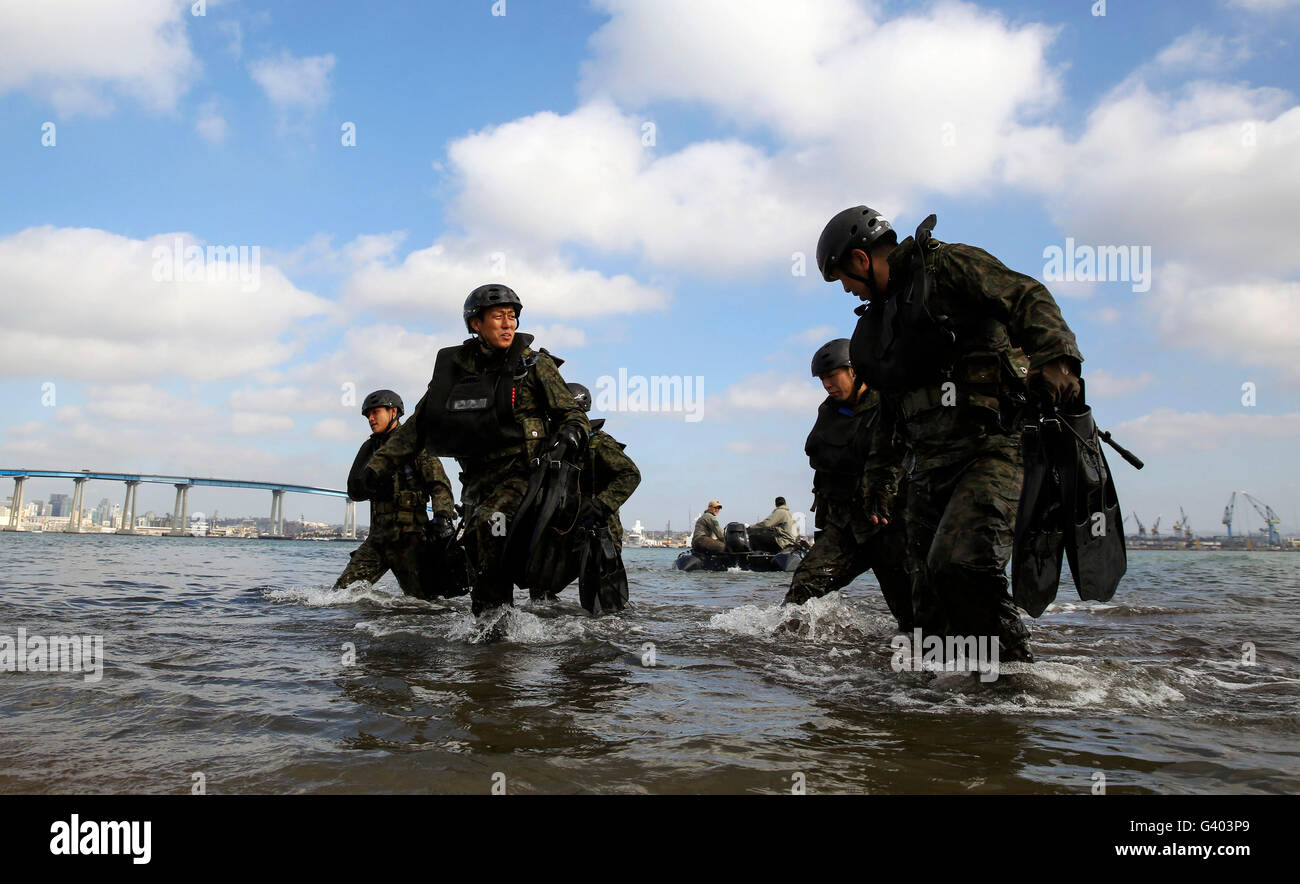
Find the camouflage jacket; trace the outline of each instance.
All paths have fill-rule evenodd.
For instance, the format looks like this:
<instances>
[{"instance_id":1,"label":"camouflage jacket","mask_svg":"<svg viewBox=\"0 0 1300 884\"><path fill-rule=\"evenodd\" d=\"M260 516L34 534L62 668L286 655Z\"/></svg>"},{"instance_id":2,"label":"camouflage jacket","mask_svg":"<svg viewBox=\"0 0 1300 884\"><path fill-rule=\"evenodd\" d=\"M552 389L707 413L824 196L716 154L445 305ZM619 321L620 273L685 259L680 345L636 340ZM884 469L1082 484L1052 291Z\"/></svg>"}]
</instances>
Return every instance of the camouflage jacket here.
<instances>
[{"instance_id":1,"label":"camouflage jacket","mask_svg":"<svg viewBox=\"0 0 1300 884\"><path fill-rule=\"evenodd\" d=\"M1073 335L1050 292L1034 278L1011 270L986 251L969 245L931 241L932 258L926 259L932 276L930 314L947 317L958 330L958 354L949 378L899 393L882 394L882 416L873 426L864 478L867 487L895 488L904 469L922 471L960 462L986 449L1014 447L1017 442L997 424L1008 393L1023 392L1027 372L1064 356L1081 363L1083 359ZM910 236L889 253L891 297L906 287L913 240ZM980 329L964 338L960 329Z\"/></svg>"},{"instance_id":2,"label":"camouflage jacket","mask_svg":"<svg viewBox=\"0 0 1300 884\"><path fill-rule=\"evenodd\" d=\"M375 540L392 540L405 533L421 532L428 520L427 509L430 499L435 512L453 513L453 500L449 480L439 460L422 450L406 460L393 472L382 478L377 478L365 469L390 434L372 434L360 448L348 478L348 496L355 501L369 500L371 504L370 537Z\"/></svg>"},{"instance_id":3,"label":"camouflage jacket","mask_svg":"<svg viewBox=\"0 0 1300 884\"><path fill-rule=\"evenodd\" d=\"M522 357L526 360L536 359L513 390L513 414L523 430L524 443L485 453L472 459L457 459L467 482L488 474L502 473L514 469L526 469L529 460L541 453L552 431L563 424L575 424L583 435L589 434L590 428L585 414L574 400L558 370L557 362L545 350L535 351L525 346ZM371 459L371 467L381 476L391 473L397 463L425 448L425 440L421 438L422 414L426 404L427 392L417 405L411 419L390 434L390 438ZM464 369L475 371L492 364L492 360L503 358L497 354L484 354L475 338L463 343L455 359ZM526 345L532 341L532 336L522 335Z\"/></svg>"},{"instance_id":4,"label":"camouflage jacket","mask_svg":"<svg viewBox=\"0 0 1300 884\"><path fill-rule=\"evenodd\" d=\"M590 422L593 428L588 449L587 467L584 484L588 483L586 492L591 493L612 512L616 513L630 497L640 483L641 475L636 465L624 452L624 446L602 430L604 419Z\"/></svg>"}]
</instances>

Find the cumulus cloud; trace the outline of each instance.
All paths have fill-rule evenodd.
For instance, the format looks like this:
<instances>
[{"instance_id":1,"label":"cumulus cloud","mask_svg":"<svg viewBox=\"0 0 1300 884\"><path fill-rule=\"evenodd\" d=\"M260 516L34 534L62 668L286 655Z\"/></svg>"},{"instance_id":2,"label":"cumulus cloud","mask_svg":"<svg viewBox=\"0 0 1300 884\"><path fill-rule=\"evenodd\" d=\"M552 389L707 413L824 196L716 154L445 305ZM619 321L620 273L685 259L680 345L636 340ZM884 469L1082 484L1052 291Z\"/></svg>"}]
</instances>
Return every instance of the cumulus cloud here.
<instances>
[{"instance_id":1,"label":"cumulus cloud","mask_svg":"<svg viewBox=\"0 0 1300 884\"><path fill-rule=\"evenodd\" d=\"M1124 440L1124 445L1136 451L1162 453L1211 451L1238 444L1241 440L1290 439L1300 437L1300 414L1293 413L1274 415L1254 413L1244 409L1240 412L1218 414L1203 412L1180 412L1171 408L1160 408L1149 414L1118 424L1113 431L1115 438Z\"/></svg>"},{"instance_id":2,"label":"cumulus cloud","mask_svg":"<svg viewBox=\"0 0 1300 884\"><path fill-rule=\"evenodd\" d=\"M1146 306L1163 341L1170 346L1193 347L1230 362L1277 369L1282 375L1300 381L1300 320L1300 283L1257 278L1253 280L1206 286L1203 277L1188 265L1171 265L1166 272L1164 284L1153 291Z\"/></svg>"},{"instance_id":3,"label":"cumulus cloud","mask_svg":"<svg viewBox=\"0 0 1300 884\"><path fill-rule=\"evenodd\" d=\"M192 54L186 31L188 5L168 0L140 0L124 4L108 4L92 0L47 0L41 3L0 3L0 93L22 88L51 103L60 114L103 114L113 110L115 96L127 96L152 111L172 110L200 68Z\"/></svg>"},{"instance_id":4,"label":"cumulus cloud","mask_svg":"<svg viewBox=\"0 0 1300 884\"><path fill-rule=\"evenodd\" d=\"M1150 385L1154 379L1150 372L1143 372L1136 376L1126 376L1117 374L1104 369L1094 369L1085 372L1088 400L1117 397L1139 391Z\"/></svg>"},{"instance_id":5,"label":"cumulus cloud","mask_svg":"<svg viewBox=\"0 0 1300 884\"><path fill-rule=\"evenodd\" d=\"M252 412L237 412L231 414L231 431L237 435L259 435L292 431L295 425L293 419L287 416Z\"/></svg>"},{"instance_id":6,"label":"cumulus cloud","mask_svg":"<svg viewBox=\"0 0 1300 884\"><path fill-rule=\"evenodd\" d=\"M261 60L250 65L249 69L251 77L257 82L272 103L282 110L314 110L328 103L330 96L329 77L336 60L331 53L321 56L295 57L284 50L278 57Z\"/></svg>"},{"instance_id":7,"label":"cumulus cloud","mask_svg":"<svg viewBox=\"0 0 1300 884\"><path fill-rule=\"evenodd\" d=\"M818 407L825 398L825 392L815 380L801 375L794 377L787 373L772 371L746 376L727 388L718 397L710 397L705 413L711 417L718 416L727 417L758 412L774 412L814 416Z\"/></svg>"},{"instance_id":8,"label":"cumulus cloud","mask_svg":"<svg viewBox=\"0 0 1300 884\"><path fill-rule=\"evenodd\" d=\"M524 303L523 330L538 317L555 318L596 317L661 308L669 299L659 288L644 285L627 275L606 276L594 270L575 268L555 252L538 253L523 249L447 237L426 248L414 250L399 261L385 240L383 247L359 246L354 250L367 258L348 278L344 287L344 303L350 308L372 310L405 317L424 316L431 325L463 329L462 311L465 298L474 288L489 282L502 282L516 289Z\"/></svg>"},{"instance_id":9,"label":"cumulus cloud","mask_svg":"<svg viewBox=\"0 0 1300 884\"><path fill-rule=\"evenodd\" d=\"M199 243L187 234L164 234L142 241L91 228L46 227L30 228L0 239L0 289L6 293L6 321L0 329L0 351L8 355L11 373L23 375L57 366L61 377L101 380L142 380L158 377L160 372L196 380L228 378L279 365L298 353L298 345L291 339L305 320L332 315L333 304L295 287L275 266L263 264L257 270L258 287L250 289L251 276L208 274L193 280L157 281L159 267Z\"/></svg>"}]
</instances>

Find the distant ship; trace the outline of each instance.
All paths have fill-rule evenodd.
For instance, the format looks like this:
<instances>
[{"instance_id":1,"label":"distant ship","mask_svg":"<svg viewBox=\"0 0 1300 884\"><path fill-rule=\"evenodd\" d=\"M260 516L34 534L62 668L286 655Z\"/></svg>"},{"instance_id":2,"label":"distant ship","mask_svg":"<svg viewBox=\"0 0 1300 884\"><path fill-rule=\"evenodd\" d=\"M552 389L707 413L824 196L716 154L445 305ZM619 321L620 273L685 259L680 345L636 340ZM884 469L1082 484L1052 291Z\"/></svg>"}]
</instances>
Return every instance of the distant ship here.
<instances>
[{"instance_id":1,"label":"distant ship","mask_svg":"<svg viewBox=\"0 0 1300 884\"><path fill-rule=\"evenodd\" d=\"M637 520L632 528L628 529L625 533L623 543L624 547L640 547L644 545L644 529L641 522Z\"/></svg>"}]
</instances>

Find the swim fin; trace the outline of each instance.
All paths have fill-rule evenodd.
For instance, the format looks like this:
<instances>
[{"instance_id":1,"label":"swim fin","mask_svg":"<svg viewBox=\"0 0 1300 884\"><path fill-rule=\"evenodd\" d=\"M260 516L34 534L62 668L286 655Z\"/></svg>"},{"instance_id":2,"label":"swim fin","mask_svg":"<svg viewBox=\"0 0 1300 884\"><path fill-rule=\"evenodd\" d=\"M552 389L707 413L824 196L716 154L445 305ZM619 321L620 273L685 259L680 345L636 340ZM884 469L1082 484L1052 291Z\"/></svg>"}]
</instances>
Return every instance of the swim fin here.
<instances>
[{"instance_id":1,"label":"swim fin","mask_svg":"<svg viewBox=\"0 0 1300 884\"><path fill-rule=\"evenodd\" d=\"M579 596L583 608L593 615L598 615L622 610L628 602L628 584L619 546L610 533L607 524L586 529L587 541L581 550L579 577Z\"/></svg>"},{"instance_id":2,"label":"swim fin","mask_svg":"<svg viewBox=\"0 0 1300 884\"><path fill-rule=\"evenodd\" d=\"M1121 513L1112 475L1101 447L1103 438L1081 393L1076 407L1068 414L1052 408L1024 427L1022 434L1024 481L1017 518L1012 564L1013 598L1032 616L1037 618L1056 597L1063 554L1068 561L1080 599L1107 602L1114 594L1127 566Z\"/></svg>"},{"instance_id":3,"label":"swim fin","mask_svg":"<svg viewBox=\"0 0 1300 884\"><path fill-rule=\"evenodd\" d=\"M1016 524L1012 565L1012 587L1015 602L1033 617L1038 618L1057 595L1065 543L1062 527L1062 497L1058 474L1049 451L1048 435L1055 435L1052 427L1036 423L1025 426L1022 432L1022 448L1024 467L1024 477Z\"/></svg>"},{"instance_id":4,"label":"swim fin","mask_svg":"<svg viewBox=\"0 0 1300 884\"><path fill-rule=\"evenodd\" d=\"M1112 475L1104 455L1091 408L1085 405L1075 413L1061 415L1061 421L1069 432L1062 435L1062 442L1072 449L1071 456L1063 457L1060 470L1062 498L1072 518L1065 532L1065 551L1079 596L1083 600L1107 601L1112 598L1127 566L1122 517Z\"/></svg>"}]
</instances>

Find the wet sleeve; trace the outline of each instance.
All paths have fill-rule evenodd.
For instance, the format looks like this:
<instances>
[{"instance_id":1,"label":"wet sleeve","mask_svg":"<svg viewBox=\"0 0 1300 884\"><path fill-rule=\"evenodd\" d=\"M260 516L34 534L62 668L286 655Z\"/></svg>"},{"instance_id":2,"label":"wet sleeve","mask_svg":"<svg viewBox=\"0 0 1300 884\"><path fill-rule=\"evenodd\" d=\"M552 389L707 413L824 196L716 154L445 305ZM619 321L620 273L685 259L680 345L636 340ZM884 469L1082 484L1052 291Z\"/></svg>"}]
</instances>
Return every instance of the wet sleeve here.
<instances>
[{"instance_id":1,"label":"wet sleeve","mask_svg":"<svg viewBox=\"0 0 1300 884\"><path fill-rule=\"evenodd\" d=\"M536 373L547 418L553 427L570 424L578 428L583 435L590 435L590 424L584 411L578 406L553 360L548 354L541 353L538 359Z\"/></svg>"},{"instance_id":2,"label":"wet sleeve","mask_svg":"<svg viewBox=\"0 0 1300 884\"><path fill-rule=\"evenodd\" d=\"M454 499L448 477L439 459L423 450L416 457L424 487L430 498L435 513L454 513Z\"/></svg>"},{"instance_id":3,"label":"wet sleeve","mask_svg":"<svg viewBox=\"0 0 1300 884\"><path fill-rule=\"evenodd\" d=\"M878 418L872 421L868 429L868 454L865 461L860 491L864 499L868 491L878 489L892 496L897 493L897 489L903 473L903 459L906 451L897 432L899 409L897 402L891 397L881 394Z\"/></svg>"},{"instance_id":4,"label":"wet sleeve","mask_svg":"<svg viewBox=\"0 0 1300 884\"><path fill-rule=\"evenodd\" d=\"M348 497L355 501L364 501L370 499L374 492L373 488L367 478L366 469L376 448L376 439L372 436L365 441L360 447L350 470L347 481L347 489Z\"/></svg>"},{"instance_id":5,"label":"wet sleeve","mask_svg":"<svg viewBox=\"0 0 1300 884\"><path fill-rule=\"evenodd\" d=\"M410 419L403 423L389 435L382 446L370 459L370 468L380 479L393 474L402 463L409 463L424 447L419 428L422 423L420 419L425 403L425 397L422 397Z\"/></svg>"},{"instance_id":6,"label":"wet sleeve","mask_svg":"<svg viewBox=\"0 0 1300 884\"><path fill-rule=\"evenodd\" d=\"M941 251L936 268L936 275L946 275L957 288L973 293L980 300L991 307L995 317L1007 324L1012 344L1023 350L1030 360L1030 368L1034 369L1062 357L1069 357L1081 363L1083 358L1078 348L1075 336L1064 320L1057 302L1043 284L1031 277L1011 270L987 252L976 247L953 243Z\"/></svg>"},{"instance_id":7,"label":"wet sleeve","mask_svg":"<svg viewBox=\"0 0 1300 884\"><path fill-rule=\"evenodd\" d=\"M623 451L617 442L610 437L598 435L594 441L595 453L604 474L612 477L595 496L612 511L619 510L640 484L641 475L636 465Z\"/></svg>"}]
</instances>

